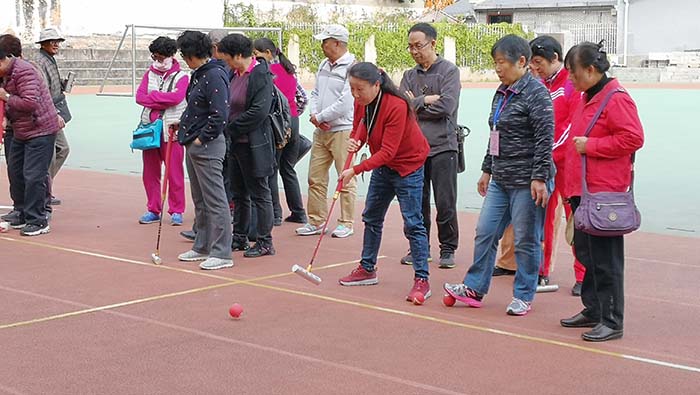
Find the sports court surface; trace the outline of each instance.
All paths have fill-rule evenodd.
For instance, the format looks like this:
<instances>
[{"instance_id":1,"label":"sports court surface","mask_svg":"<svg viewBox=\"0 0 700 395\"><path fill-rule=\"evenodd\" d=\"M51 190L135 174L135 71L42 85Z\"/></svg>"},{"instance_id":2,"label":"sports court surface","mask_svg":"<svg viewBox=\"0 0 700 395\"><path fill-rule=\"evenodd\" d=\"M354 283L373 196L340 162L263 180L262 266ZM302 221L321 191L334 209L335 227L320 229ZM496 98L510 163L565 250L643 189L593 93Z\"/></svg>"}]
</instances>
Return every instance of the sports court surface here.
<instances>
[{"instance_id":1,"label":"sports court surface","mask_svg":"<svg viewBox=\"0 0 700 395\"><path fill-rule=\"evenodd\" d=\"M0 393L18 394L137 393L415 394L546 393L696 393L700 378L700 338L697 333L700 314L700 254L697 209L697 160L691 151L698 141L697 130L680 130L671 98L679 103L700 99L700 91L642 90L635 98L641 106L655 107L659 119L641 114L647 130L647 145L638 158L638 192L646 229L626 237L626 323L624 339L600 344L585 343L579 338L582 330L561 328L557 321L580 310L580 301L568 294L573 278L570 249L560 244L552 282L561 285L559 292L537 295L530 315L512 318L504 313L511 296L512 277L496 278L481 310L441 305L441 283L461 279L470 262L476 214L472 209L460 212L461 242L456 270L430 270L434 295L421 307L403 301L412 281L412 268L397 263L407 248L397 207L392 207L385 226L377 286L344 288L336 280L354 267L361 248L362 223L357 221L356 235L346 240L324 238L315 272L325 280L318 287L289 272L294 263L306 265L317 239L294 237L292 223L274 229L275 256L247 260L235 252L235 268L203 273L193 264L176 262L176 256L191 245L176 234L185 228L164 226L161 267L149 263L155 245L156 227L136 224L145 203L138 171L138 157L126 148L136 115L129 99L72 96L77 119L68 129L74 155L57 181L56 194L65 202L56 209L50 235L22 239L15 230L0 237ZM461 208L479 206L471 195L481 157L483 126L473 126L468 148L470 170L460 178ZM463 113L483 125L483 109L464 100L490 96L488 89L462 96ZM227 308L236 301L245 308L241 319L230 319ZM4 167L0 173L0 191L8 191ZM359 218L363 202L359 198L355 217ZM184 219L191 225L191 205ZM653 103L643 105L645 94Z\"/></svg>"}]
</instances>

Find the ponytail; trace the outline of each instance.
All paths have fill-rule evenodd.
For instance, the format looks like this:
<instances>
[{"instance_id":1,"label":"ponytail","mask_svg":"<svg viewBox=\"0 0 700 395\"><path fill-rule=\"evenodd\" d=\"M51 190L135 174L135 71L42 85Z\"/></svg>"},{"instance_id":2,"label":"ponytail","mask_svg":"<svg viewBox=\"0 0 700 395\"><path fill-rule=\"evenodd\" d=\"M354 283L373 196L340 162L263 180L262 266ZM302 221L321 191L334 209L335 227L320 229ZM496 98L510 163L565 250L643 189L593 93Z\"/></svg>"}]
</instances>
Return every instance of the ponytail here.
<instances>
[{"instance_id":1,"label":"ponytail","mask_svg":"<svg viewBox=\"0 0 700 395\"><path fill-rule=\"evenodd\" d=\"M279 63L282 65L286 72L292 75L296 74L296 67L269 38L264 37L254 40L253 46L256 51L261 52L270 51L271 54L279 59Z\"/></svg>"}]
</instances>

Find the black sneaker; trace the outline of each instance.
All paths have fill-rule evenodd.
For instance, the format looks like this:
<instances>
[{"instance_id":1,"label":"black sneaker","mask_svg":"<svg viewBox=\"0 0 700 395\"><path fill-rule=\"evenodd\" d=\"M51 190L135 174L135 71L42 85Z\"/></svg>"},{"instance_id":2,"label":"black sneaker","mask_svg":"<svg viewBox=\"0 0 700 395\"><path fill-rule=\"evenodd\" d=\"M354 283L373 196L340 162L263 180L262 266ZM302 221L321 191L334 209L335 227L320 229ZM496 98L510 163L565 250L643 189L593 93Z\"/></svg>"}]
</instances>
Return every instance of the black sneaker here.
<instances>
[{"instance_id":1,"label":"black sneaker","mask_svg":"<svg viewBox=\"0 0 700 395\"><path fill-rule=\"evenodd\" d=\"M284 219L284 222L297 223L304 224L308 223L306 215L298 215L292 214L290 215Z\"/></svg>"},{"instance_id":2,"label":"black sneaker","mask_svg":"<svg viewBox=\"0 0 700 395\"><path fill-rule=\"evenodd\" d=\"M61 205L62 201L60 199L53 196L52 196L50 201L50 205L54 206Z\"/></svg>"},{"instance_id":3,"label":"black sneaker","mask_svg":"<svg viewBox=\"0 0 700 395\"><path fill-rule=\"evenodd\" d=\"M545 286L549 285L549 277L547 276L542 275L538 275L538 286Z\"/></svg>"},{"instance_id":4,"label":"black sneaker","mask_svg":"<svg viewBox=\"0 0 700 395\"><path fill-rule=\"evenodd\" d=\"M571 292L572 296L581 296L582 282L576 282L572 288Z\"/></svg>"},{"instance_id":5,"label":"black sneaker","mask_svg":"<svg viewBox=\"0 0 700 395\"><path fill-rule=\"evenodd\" d=\"M275 217L273 220L273 226L281 226L282 224L282 218L280 217Z\"/></svg>"},{"instance_id":6,"label":"black sneaker","mask_svg":"<svg viewBox=\"0 0 700 395\"><path fill-rule=\"evenodd\" d=\"M184 238L190 241L194 241L196 236L196 234L194 231L190 230L186 231L181 231L179 234Z\"/></svg>"},{"instance_id":7,"label":"black sneaker","mask_svg":"<svg viewBox=\"0 0 700 395\"><path fill-rule=\"evenodd\" d=\"M439 267L439 268L444 269L450 269L455 267L456 265L454 258L454 253L452 252L441 252L440 256Z\"/></svg>"},{"instance_id":8,"label":"black sneaker","mask_svg":"<svg viewBox=\"0 0 700 395\"><path fill-rule=\"evenodd\" d=\"M252 258L259 257L267 255L275 255L275 250L272 245L268 246L264 246L259 243L255 243L255 245L244 253L244 257L248 258Z\"/></svg>"},{"instance_id":9,"label":"black sneaker","mask_svg":"<svg viewBox=\"0 0 700 395\"><path fill-rule=\"evenodd\" d=\"M245 251L249 250L250 247L248 242L246 239L242 239L238 237L234 236L232 240L232 244L231 245L232 251Z\"/></svg>"},{"instance_id":10,"label":"black sneaker","mask_svg":"<svg viewBox=\"0 0 700 395\"><path fill-rule=\"evenodd\" d=\"M10 225L13 229L21 229L25 227L26 225L24 218L23 219L21 215L18 217L16 217L9 221Z\"/></svg>"},{"instance_id":11,"label":"black sneaker","mask_svg":"<svg viewBox=\"0 0 700 395\"><path fill-rule=\"evenodd\" d=\"M50 226L47 224L38 225L40 224L26 224L19 233L23 236L35 236L48 233L50 232Z\"/></svg>"},{"instance_id":12,"label":"black sneaker","mask_svg":"<svg viewBox=\"0 0 700 395\"><path fill-rule=\"evenodd\" d=\"M12 210L12 211L8 213L1 216L0 217L1 221L11 222L12 220L19 219L21 216L21 212L16 210Z\"/></svg>"},{"instance_id":13,"label":"black sneaker","mask_svg":"<svg viewBox=\"0 0 700 395\"><path fill-rule=\"evenodd\" d=\"M401 258L400 263L406 265L412 265L413 263L413 258L410 250L408 250L407 255ZM427 260L428 263L432 262L432 258L430 254L429 253Z\"/></svg>"},{"instance_id":14,"label":"black sneaker","mask_svg":"<svg viewBox=\"0 0 700 395\"><path fill-rule=\"evenodd\" d=\"M516 271L502 268L498 267L495 267L495 268L492 275L494 277L499 276L503 276L507 275L508 276L512 276L516 274Z\"/></svg>"}]
</instances>

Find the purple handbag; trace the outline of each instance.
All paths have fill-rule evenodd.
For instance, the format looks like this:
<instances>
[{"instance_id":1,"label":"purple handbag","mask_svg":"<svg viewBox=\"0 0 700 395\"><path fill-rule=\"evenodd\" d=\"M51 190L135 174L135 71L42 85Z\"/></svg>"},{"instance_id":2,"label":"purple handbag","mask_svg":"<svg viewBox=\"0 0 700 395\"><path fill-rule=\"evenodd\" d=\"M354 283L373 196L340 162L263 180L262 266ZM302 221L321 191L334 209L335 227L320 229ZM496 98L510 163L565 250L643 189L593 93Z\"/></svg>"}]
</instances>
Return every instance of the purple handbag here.
<instances>
[{"instance_id":1,"label":"purple handbag","mask_svg":"<svg viewBox=\"0 0 700 395\"><path fill-rule=\"evenodd\" d=\"M631 182L629 190L625 192L604 192L592 193L588 190L586 178L586 155L582 155L582 194L580 204L574 214L574 225L576 229L588 234L598 236L620 236L637 230L641 224L641 215L635 204L633 191L634 177L634 169L631 173ZM619 88L609 93L594 116L584 135L587 137L613 94L625 91ZM631 161L634 162L634 154Z\"/></svg>"}]
</instances>

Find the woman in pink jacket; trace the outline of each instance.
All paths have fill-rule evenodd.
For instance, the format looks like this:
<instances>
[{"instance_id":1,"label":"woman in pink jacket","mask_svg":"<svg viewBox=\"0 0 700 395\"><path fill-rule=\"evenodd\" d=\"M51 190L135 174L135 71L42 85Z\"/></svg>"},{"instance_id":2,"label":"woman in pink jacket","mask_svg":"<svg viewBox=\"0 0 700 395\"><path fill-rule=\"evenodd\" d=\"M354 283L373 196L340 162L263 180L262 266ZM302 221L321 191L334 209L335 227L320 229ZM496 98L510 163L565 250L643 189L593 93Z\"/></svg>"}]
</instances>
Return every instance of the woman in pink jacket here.
<instances>
[{"instance_id":1,"label":"woman in pink jacket","mask_svg":"<svg viewBox=\"0 0 700 395\"><path fill-rule=\"evenodd\" d=\"M644 137L643 130L635 103L626 91L622 89L618 81L605 75L610 65L600 44L585 42L571 48L565 58L565 63L575 88L584 94L572 117L570 135L573 141L567 144L565 159L566 176L564 194L569 200L575 213L581 202L582 190L582 170L581 155L586 154L586 180L589 192L624 192L630 188L633 154L643 146ZM577 229L574 233L574 245L576 256L586 268L581 291L584 310L570 318L560 320L563 327L581 328L588 327L593 329L582 334L583 340L599 342L620 338L623 334L624 296L624 236L599 236L591 235ZM585 133L595 115L602 105L603 110L586 138Z\"/></svg>"},{"instance_id":2,"label":"woman in pink jacket","mask_svg":"<svg viewBox=\"0 0 700 395\"><path fill-rule=\"evenodd\" d=\"M178 62L174 58L176 51L176 40L166 37L158 37L149 46L153 63L143 77L136 94L136 102L144 107L140 122L149 123L162 116L164 126L163 139L160 149L143 150L143 181L147 198L147 212L139 218L139 223L144 224L158 222L163 209L161 198L161 173L166 154L169 126L177 124L186 107L185 95L189 81L188 73L182 71ZM168 165L168 212L171 216L171 225L182 225L183 220L182 215L185 209L184 172L183 164L184 148L178 143L176 134L171 145L170 163Z\"/></svg>"}]
</instances>

